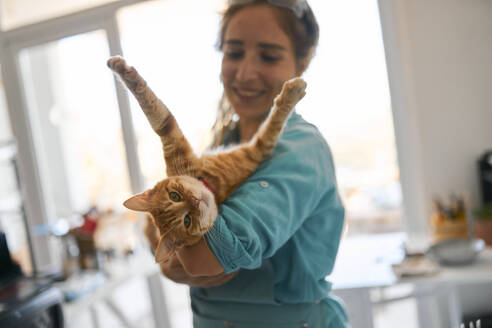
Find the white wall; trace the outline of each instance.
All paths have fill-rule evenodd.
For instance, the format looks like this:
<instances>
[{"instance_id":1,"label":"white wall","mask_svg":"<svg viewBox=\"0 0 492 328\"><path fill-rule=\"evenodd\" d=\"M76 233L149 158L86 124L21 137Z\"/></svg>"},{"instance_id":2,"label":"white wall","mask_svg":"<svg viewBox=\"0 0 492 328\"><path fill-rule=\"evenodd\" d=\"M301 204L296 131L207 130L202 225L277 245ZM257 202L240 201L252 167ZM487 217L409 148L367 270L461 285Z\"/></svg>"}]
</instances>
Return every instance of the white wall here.
<instances>
[{"instance_id":1,"label":"white wall","mask_svg":"<svg viewBox=\"0 0 492 328\"><path fill-rule=\"evenodd\" d=\"M487 149L492 149L492 0L379 0L388 61L398 149L401 168L407 223L411 231L422 231L426 229L434 195L446 197L453 192L466 194L470 199L472 207L480 204L480 199L476 160Z\"/></svg>"}]
</instances>

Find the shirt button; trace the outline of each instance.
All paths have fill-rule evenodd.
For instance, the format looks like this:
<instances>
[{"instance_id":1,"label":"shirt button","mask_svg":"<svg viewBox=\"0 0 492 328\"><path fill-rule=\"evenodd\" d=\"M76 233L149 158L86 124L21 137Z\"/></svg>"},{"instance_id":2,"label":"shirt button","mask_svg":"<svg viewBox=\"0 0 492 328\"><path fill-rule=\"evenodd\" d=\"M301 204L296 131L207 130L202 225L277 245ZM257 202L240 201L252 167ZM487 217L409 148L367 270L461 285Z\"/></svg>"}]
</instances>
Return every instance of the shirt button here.
<instances>
[{"instance_id":1,"label":"shirt button","mask_svg":"<svg viewBox=\"0 0 492 328\"><path fill-rule=\"evenodd\" d=\"M270 185L269 184L267 181L261 181L260 183L261 187L266 188Z\"/></svg>"},{"instance_id":2,"label":"shirt button","mask_svg":"<svg viewBox=\"0 0 492 328\"><path fill-rule=\"evenodd\" d=\"M310 326L306 323L303 323L301 327L302 328L307 328Z\"/></svg>"}]
</instances>

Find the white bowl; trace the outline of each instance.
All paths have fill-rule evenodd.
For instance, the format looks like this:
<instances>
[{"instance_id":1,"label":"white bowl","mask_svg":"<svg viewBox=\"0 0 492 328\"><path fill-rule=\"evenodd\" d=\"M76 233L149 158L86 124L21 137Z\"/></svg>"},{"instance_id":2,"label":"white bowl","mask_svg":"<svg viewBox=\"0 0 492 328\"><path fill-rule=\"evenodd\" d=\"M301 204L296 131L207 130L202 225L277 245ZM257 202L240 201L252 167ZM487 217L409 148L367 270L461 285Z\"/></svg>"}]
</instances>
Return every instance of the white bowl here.
<instances>
[{"instance_id":1,"label":"white bowl","mask_svg":"<svg viewBox=\"0 0 492 328\"><path fill-rule=\"evenodd\" d=\"M463 265L471 263L476 259L478 255L485 247L485 242L481 239L475 239L470 238L466 239L455 239L443 241L433 245L429 248L426 254L441 264L446 265Z\"/></svg>"}]
</instances>

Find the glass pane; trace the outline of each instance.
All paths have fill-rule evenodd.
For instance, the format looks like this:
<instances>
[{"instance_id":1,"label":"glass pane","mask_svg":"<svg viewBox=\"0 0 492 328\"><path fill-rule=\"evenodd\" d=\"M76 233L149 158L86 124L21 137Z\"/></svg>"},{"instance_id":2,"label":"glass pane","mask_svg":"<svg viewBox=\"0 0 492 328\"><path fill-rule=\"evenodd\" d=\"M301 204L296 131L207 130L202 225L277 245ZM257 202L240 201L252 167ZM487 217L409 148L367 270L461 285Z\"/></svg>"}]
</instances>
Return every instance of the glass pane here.
<instances>
[{"instance_id":1,"label":"glass pane","mask_svg":"<svg viewBox=\"0 0 492 328\"><path fill-rule=\"evenodd\" d=\"M21 26L30 24L65 15L107 3L116 1L118 0L45 0L41 1L35 0L2 0L0 3L0 7L2 30L9 30Z\"/></svg>"},{"instance_id":2,"label":"glass pane","mask_svg":"<svg viewBox=\"0 0 492 328\"><path fill-rule=\"evenodd\" d=\"M31 265L28 246L22 213L20 210L20 195L16 181L16 176L11 157L6 155L11 153L13 138L7 106L6 102L4 85L0 75L0 182L0 231L5 233L11 255L15 261L21 265L22 270L26 273L31 273Z\"/></svg>"},{"instance_id":3,"label":"glass pane","mask_svg":"<svg viewBox=\"0 0 492 328\"><path fill-rule=\"evenodd\" d=\"M92 204L102 209L111 209L120 208L122 200L130 194L129 181L121 125L112 75L105 64L109 54L105 32L97 31L22 50L20 56L22 71L32 123L39 127L43 140L38 145L48 163L47 169L50 191L55 202L58 217L62 217L86 211Z\"/></svg>"},{"instance_id":4,"label":"glass pane","mask_svg":"<svg viewBox=\"0 0 492 328\"><path fill-rule=\"evenodd\" d=\"M310 0L317 17L321 32L319 44L316 54L305 76L309 86L307 95L298 106L298 112L318 127L327 140L333 152L336 164L339 187L347 210L347 220L350 233L401 231L401 192L388 83L377 1L349 0ZM220 53L213 49L217 38L219 14L217 9L223 7L224 1L178 0L160 1L129 7L119 13L119 18L124 53L130 64L136 66L154 90L175 114L182 129L196 150L206 144L206 137L215 116L215 110L222 88L219 78L220 70ZM136 103L131 96L134 119L137 132L141 164L148 186L164 177L164 166L159 140L152 131Z\"/></svg>"},{"instance_id":5,"label":"glass pane","mask_svg":"<svg viewBox=\"0 0 492 328\"><path fill-rule=\"evenodd\" d=\"M156 93L174 114L182 130L196 151L204 149L207 144L207 137L214 119L218 101L222 91L219 78L220 66L220 55L215 49L218 21L217 8L221 1L185 0L171 0L159 2L151 2L130 7L120 11L118 17L124 55L130 65L135 66ZM165 167L159 139L150 126L134 98L130 97L139 151L140 162L147 186L153 185L165 176Z\"/></svg>"},{"instance_id":6,"label":"glass pane","mask_svg":"<svg viewBox=\"0 0 492 328\"><path fill-rule=\"evenodd\" d=\"M3 208L7 206L11 207L11 203L18 203L18 196L16 192L16 187L15 174L10 160L3 160L7 153L10 153L10 146L13 141L13 138L8 110L5 95L5 91L2 79L0 75L0 181L3 181L0 184L0 214Z\"/></svg>"},{"instance_id":7,"label":"glass pane","mask_svg":"<svg viewBox=\"0 0 492 328\"><path fill-rule=\"evenodd\" d=\"M10 140L12 137L12 131L11 129L9 116L7 106L3 81L0 75L0 142ZM1 68L0 71L1 73Z\"/></svg>"},{"instance_id":8,"label":"glass pane","mask_svg":"<svg viewBox=\"0 0 492 328\"><path fill-rule=\"evenodd\" d=\"M321 32L319 44L316 54L305 76L309 84L307 96L300 102L298 111L309 121L316 124L327 140L333 152L336 164L339 187L347 210L346 216L349 233L364 233L398 231L402 229L400 217L401 207L401 193L389 89L377 1L354 0L344 1L311 0L310 3L317 17Z\"/></svg>"}]
</instances>

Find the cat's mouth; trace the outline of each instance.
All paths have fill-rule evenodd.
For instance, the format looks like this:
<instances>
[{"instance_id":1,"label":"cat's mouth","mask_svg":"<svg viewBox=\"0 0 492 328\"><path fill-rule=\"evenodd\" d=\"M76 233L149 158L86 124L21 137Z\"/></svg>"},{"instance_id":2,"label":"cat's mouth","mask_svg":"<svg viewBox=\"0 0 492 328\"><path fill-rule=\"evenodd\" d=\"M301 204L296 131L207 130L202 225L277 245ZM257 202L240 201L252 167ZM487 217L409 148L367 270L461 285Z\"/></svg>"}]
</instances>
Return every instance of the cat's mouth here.
<instances>
[{"instance_id":1,"label":"cat's mouth","mask_svg":"<svg viewBox=\"0 0 492 328\"><path fill-rule=\"evenodd\" d=\"M201 213L202 213L202 216L206 216L207 213L210 207L211 201L213 201L212 197L210 192L202 191L198 208L199 208Z\"/></svg>"},{"instance_id":2,"label":"cat's mouth","mask_svg":"<svg viewBox=\"0 0 492 328\"><path fill-rule=\"evenodd\" d=\"M215 200L213 194L207 189L206 191L202 191L201 193L200 202L198 207L200 211L200 218L201 226L208 226L212 223L211 220L216 217L215 216L214 211Z\"/></svg>"}]
</instances>

